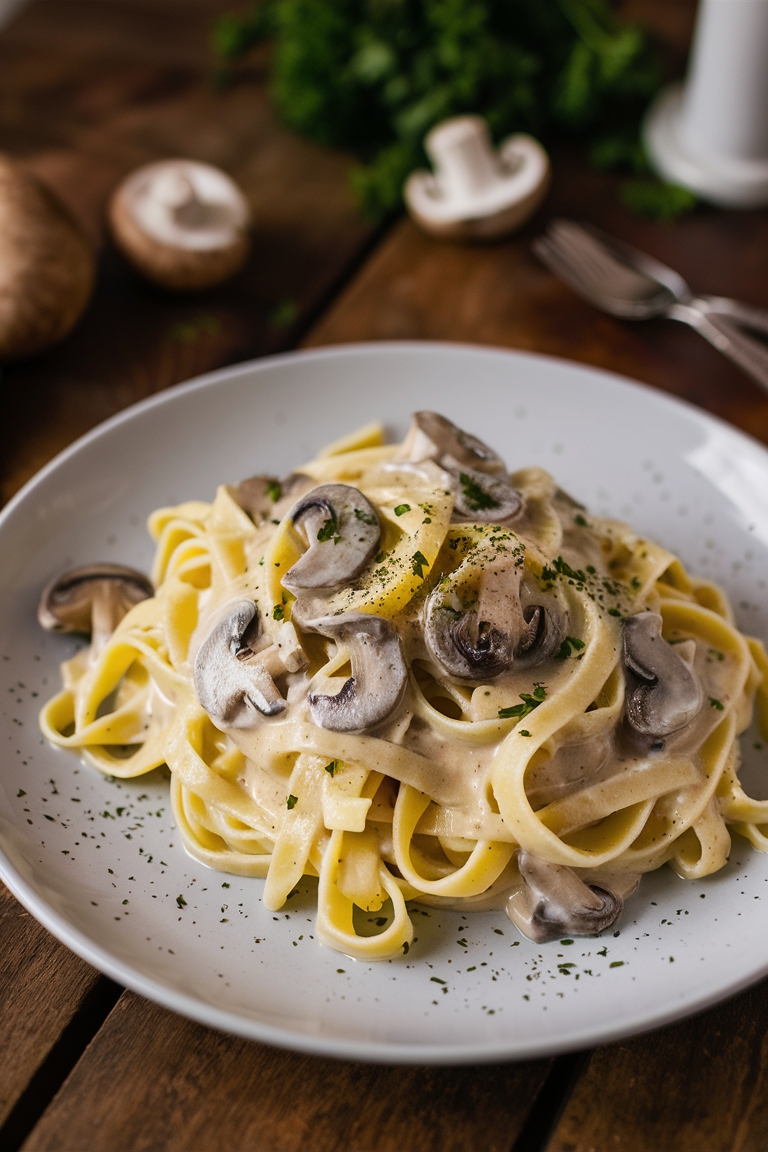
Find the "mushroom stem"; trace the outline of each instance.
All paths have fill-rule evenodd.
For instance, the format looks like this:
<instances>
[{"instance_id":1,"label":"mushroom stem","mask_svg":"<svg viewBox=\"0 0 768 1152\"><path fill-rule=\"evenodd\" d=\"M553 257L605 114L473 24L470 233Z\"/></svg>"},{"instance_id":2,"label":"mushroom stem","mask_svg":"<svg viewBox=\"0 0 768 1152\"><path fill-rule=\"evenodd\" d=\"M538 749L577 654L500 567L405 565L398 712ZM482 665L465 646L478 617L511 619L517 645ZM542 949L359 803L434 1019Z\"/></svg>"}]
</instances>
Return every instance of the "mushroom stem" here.
<instances>
[{"instance_id":1,"label":"mushroom stem","mask_svg":"<svg viewBox=\"0 0 768 1152\"><path fill-rule=\"evenodd\" d=\"M252 728L260 715L271 716L283 711L286 705L268 668L269 658L262 658L250 648L260 635L261 627L257 605L251 601L240 601L232 607L226 617L217 624L201 644L194 665L194 684L199 703L216 725L222 728ZM280 671L286 668L280 661Z\"/></svg>"},{"instance_id":2,"label":"mushroom stem","mask_svg":"<svg viewBox=\"0 0 768 1152\"><path fill-rule=\"evenodd\" d=\"M90 633L91 637L90 660L95 661L118 625L134 605L154 595L154 590L148 578L136 570L122 565L104 563L81 566L66 572L49 583L42 593L38 608L38 620L42 627L50 631Z\"/></svg>"}]
</instances>

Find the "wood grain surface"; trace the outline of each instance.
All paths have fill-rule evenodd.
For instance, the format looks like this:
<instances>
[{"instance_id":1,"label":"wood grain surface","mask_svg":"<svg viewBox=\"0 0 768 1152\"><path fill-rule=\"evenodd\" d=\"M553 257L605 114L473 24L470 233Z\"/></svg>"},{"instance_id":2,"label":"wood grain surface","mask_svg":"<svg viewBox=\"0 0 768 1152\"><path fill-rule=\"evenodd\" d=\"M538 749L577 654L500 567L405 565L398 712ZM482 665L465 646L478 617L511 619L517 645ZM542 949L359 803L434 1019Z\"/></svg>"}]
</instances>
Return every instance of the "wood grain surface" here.
<instances>
[{"instance_id":1,"label":"wood grain surface","mask_svg":"<svg viewBox=\"0 0 768 1152\"><path fill-rule=\"evenodd\" d=\"M498 246L463 247L431 241L404 218L378 235L360 218L347 189L348 158L304 143L276 124L265 95L263 55L243 84L222 93L209 84L208 28L211 16L232 6L229 0L35 0L0 32L0 148L24 160L56 189L82 223L99 252L99 287L83 322L63 345L35 361L5 369L0 390L0 503L70 440L126 405L207 369L291 346L385 339L459 340L550 353L617 371L707 408L768 443L768 402L758 388L695 334L668 321L632 324L600 315L557 282L531 255L529 241L555 212L593 221L676 267L696 289L739 296L768 308L768 212L722 213L705 207L674 225L651 224L630 216L617 199L618 178L588 170L580 153L564 147L554 153L555 180L548 200L527 229ZM561 1152L753 1152L768 1147L768 992L763 984L687 1022L580 1057L473 1068L396 1068L303 1057L213 1032L113 986L49 937L5 891L0 889L0 1040L4 1073L0 1081L0 1142L5 1147L68 1152L334 1150ZM220 290L189 298L167 295L140 282L104 236L104 205L117 180L139 163L181 153L218 164L237 176L257 217L253 259L241 275ZM627 0L621 7L660 30L671 70L681 68L695 10L691 0Z\"/></svg>"},{"instance_id":2,"label":"wood grain surface","mask_svg":"<svg viewBox=\"0 0 768 1152\"><path fill-rule=\"evenodd\" d=\"M297 1055L217 1033L174 1015L126 992L23 1148L25 1152L118 1152L162 1148L172 1152L231 1152L235 1149L263 1152L395 1152L413 1149L434 1152L504 1152L511 1147L547 1074L549 1062L464 1068L397 1067L351 1063Z\"/></svg>"}]
</instances>

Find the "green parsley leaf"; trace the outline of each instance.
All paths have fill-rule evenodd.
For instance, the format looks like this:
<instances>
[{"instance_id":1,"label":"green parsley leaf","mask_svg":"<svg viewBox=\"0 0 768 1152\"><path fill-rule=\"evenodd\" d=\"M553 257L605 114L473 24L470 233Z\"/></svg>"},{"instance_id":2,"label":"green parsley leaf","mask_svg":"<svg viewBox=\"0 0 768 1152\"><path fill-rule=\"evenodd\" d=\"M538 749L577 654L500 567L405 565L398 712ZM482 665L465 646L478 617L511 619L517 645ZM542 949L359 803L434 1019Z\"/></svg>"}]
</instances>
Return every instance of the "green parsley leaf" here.
<instances>
[{"instance_id":1,"label":"green parsley leaf","mask_svg":"<svg viewBox=\"0 0 768 1152\"><path fill-rule=\"evenodd\" d=\"M324 770L329 773L330 776L333 777L338 769L339 765L339 761L334 759L330 763L326 765Z\"/></svg>"},{"instance_id":2,"label":"green parsley leaf","mask_svg":"<svg viewBox=\"0 0 768 1152\"><path fill-rule=\"evenodd\" d=\"M523 737L530 737L531 735L530 731L526 730L519 730L518 734Z\"/></svg>"},{"instance_id":3,"label":"green parsley leaf","mask_svg":"<svg viewBox=\"0 0 768 1152\"><path fill-rule=\"evenodd\" d=\"M332 540L336 542L341 539L338 528L338 523L335 511L331 510L330 515L317 532L317 540L321 542Z\"/></svg>"},{"instance_id":4,"label":"green parsley leaf","mask_svg":"<svg viewBox=\"0 0 768 1152\"><path fill-rule=\"evenodd\" d=\"M282 497L282 487L279 481L273 479L267 480L266 490L267 494L273 503L275 503Z\"/></svg>"},{"instance_id":5,"label":"green parsley leaf","mask_svg":"<svg viewBox=\"0 0 768 1152\"><path fill-rule=\"evenodd\" d=\"M724 711L724 706L721 701L711 696L708 697L711 707L712 707L719 711Z\"/></svg>"},{"instance_id":6,"label":"green parsley leaf","mask_svg":"<svg viewBox=\"0 0 768 1152\"><path fill-rule=\"evenodd\" d=\"M571 656L573 650L582 650L585 646L585 642L576 637L566 636L562 642L559 650L555 655L556 659L564 660Z\"/></svg>"},{"instance_id":7,"label":"green parsley leaf","mask_svg":"<svg viewBox=\"0 0 768 1152\"><path fill-rule=\"evenodd\" d=\"M501 503L494 498L478 483L465 473L461 472L460 481L465 499L467 504L472 511L486 510L499 507Z\"/></svg>"},{"instance_id":8,"label":"green parsley leaf","mask_svg":"<svg viewBox=\"0 0 768 1152\"><path fill-rule=\"evenodd\" d=\"M187 906L187 903L183 895L179 894L176 898L176 902L179 909Z\"/></svg>"},{"instance_id":9,"label":"green parsley leaf","mask_svg":"<svg viewBox=\"0 0 768 1152\"><path fill-rule=\"evenodd\" d=\"M616 608L610 608L608 611L608 615L615 617L621 617L621 611Z\"/></svg>"},{"instance_id":10,"label":"green parsley leaf","mask_svg":"<svg viewBox=\"0 0 768 1152\"><path fill-rule=\"evenodd\" d=\"M284 617L284 609L282 605L275 605L273 609L273 619L278 620L282 620Z\"/></svg>"},{"instance_id":11,"label":"green parsley leaf","mask_svg":"<svg viewBox=\"0 0 768 1152\"><path fill-rule=\"evenodd\" d=\"M581 514L577 514L574 518L574 522L581 527L589 527L589 524L585 517Z\"/></svg>"},{"instance_id":12,"label":"green parsley leaf","mask_svg":"<svg viewBox=\"0 0 768 1152\"><path fill-rule=\"evenodd\" d=\"M620 189L619 195L624 205L637 215L657 221L670 221L692 211L698 203L698 198L694 193L678 185L652 179L627 180Z\"/></svg>"},{"instance_id":13,"label":"green parsley leaf","mask_svg":"<svg viewBox=\"0 0 768 1152\"><path fill-rule=\"evenodd\" d=\"M397 505L394 509L395 516L400 516L410 511L412 507L406 503Z\"/></svg>"},{"instance_id":14,"label":"green parsley leaf","mask_svg":"<svg viewBox=\"0 0 768 1152\"><path fill-rule=\"evenodd\" d=\"M298 797L292 794L287 797L287 806L288 810L292 810L298 802Z\"/></svg>"},{"instance_id":15,"label":"green parsley leaf","mask_svg":"<svg viewBox=\"0 0 768 1152\"><path fill-rule=\"evenodd\" d=\"M546 688L542 685L538 685L535 689L533 694L520 693L521 704L506 707L498 710L498 716L503 719L514 718L521 719L528 715L542 703L546 696Z\"/></svg>"},{"instance_id":16,"label":"green parsley leaf","mask_svg":"<svg viewBox=\"0 0 768 1152\"><path fill-rule=\"evenodd\" d=\"M423 568L429 566L429 562L420 551L417 551L412 559L412 570L415 575L420 578L423 578Z\"/></svg>"},{"instance_id":17,"label":"green parsley leaf","mask_svg":"<svg viewBox=\"0 0 768 1152\"><path fill-rule=\"evenodd\" d=\"M355 508L354 512L357 520L370 525L375 525L377 522L375 517L370 515L359 509Z\"/></svg>"}]
</instances>

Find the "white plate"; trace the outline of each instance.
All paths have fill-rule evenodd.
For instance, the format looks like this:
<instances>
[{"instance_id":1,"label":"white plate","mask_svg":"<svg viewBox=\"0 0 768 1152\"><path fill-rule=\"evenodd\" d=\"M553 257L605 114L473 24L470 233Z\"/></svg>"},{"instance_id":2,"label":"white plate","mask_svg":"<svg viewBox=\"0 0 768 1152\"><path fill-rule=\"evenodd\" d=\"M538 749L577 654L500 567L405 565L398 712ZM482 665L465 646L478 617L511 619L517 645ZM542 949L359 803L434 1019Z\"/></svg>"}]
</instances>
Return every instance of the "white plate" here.
<instances>
[{"instance_id":1,"label":"white plate","mask_svg":"<svg viewBox=\"0 0 768 1152\"><path fill-rule=\"evenodd\" d=\"M44 698L58 687L58 663L74 650L71 639L41 633L34 617L39 590L53 573L92 560L122 561L148 571L153 550L143 525L152 508L192 498L212 498L216 484L260 472L286 473L328 441L377 416L400 438L414 409L435 408L498 448L510 467L541 464L596 514L620 516L675 550L694 571L723 582L733 598L741 628L768 637L768 453L739 432L666 396L591 368L531 355L438 344L362 345L277 357L217 372L154 397L108 421L62 454L27 485L0 516L0 737L4 751L0 773L0 875L28 909L65 944L121 984L202 1022L237 1034L310 1052L390 1062L466 1062L540 1056L614 1039L673 1020L736 991L768 972L768 859L737 840L728 867L704 881L686 882L664 869L646 878L625 912L618 934L539 946L522 939L501 913L458 916L425 909L415 913L417 941L407 958L371 965L348 960L314 941L312 881L276 916L261 907L262 882L218 874L186 856L172 823L166 783L156 778L111 783L40 738L35 715ZM760 774L768 778L768 752L754 750L749 739L745 776L760 795Z\"/></svg>"}]
</instances>

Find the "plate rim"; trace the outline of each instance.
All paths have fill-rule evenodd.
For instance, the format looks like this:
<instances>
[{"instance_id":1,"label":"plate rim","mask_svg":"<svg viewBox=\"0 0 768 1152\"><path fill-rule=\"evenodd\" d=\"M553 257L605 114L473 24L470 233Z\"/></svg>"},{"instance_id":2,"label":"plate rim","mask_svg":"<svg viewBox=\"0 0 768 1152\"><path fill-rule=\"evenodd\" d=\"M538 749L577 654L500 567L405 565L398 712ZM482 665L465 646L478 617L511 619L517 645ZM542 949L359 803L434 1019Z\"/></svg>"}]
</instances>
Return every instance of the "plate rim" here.
<instances>
[{"instance_id":1,"label":"plate rim","mask_svg":"<svg viewBox=\"0 0 768 1152\"><path fill-rule=\"evenodd\" d=\"M344 1037L322 1036L281 1027L224 1009L173 988L120 960L72 925L26 881L4 850L0 847L0 879L27 910L54 937L97 970L137 994L208 1027L295 1052L370 1063L451 1065L525 1061L585 1049L650 1032L727 1001L768 975L768 963L716 989L704 989L678 1005L668 1004L651 1014L644 1010L613 1024L606 1022L588 1030L572 1028L564 1035L525 1041L525 1051L515 1050L512 1041L476 1042L467 1045L354 1040ZM31 477L0 511L0 532L19 506L61 466L91 443L138 416L159 406L173 404L185 396L255 372L269 371L275 365L402 352L420 353L461 351L493 358L530 361L552 366L555 371L598 377L631 393L640 391L650 403L680 411L701 426L718 428L762 453L768 470L768 448L753 436L688 401L608 369L573 360L527 350L460 342L417 340L359 341L295 350L247 360L195 376L134 403L93 427L64 448Z\"/></svg>"}]
</instances>

